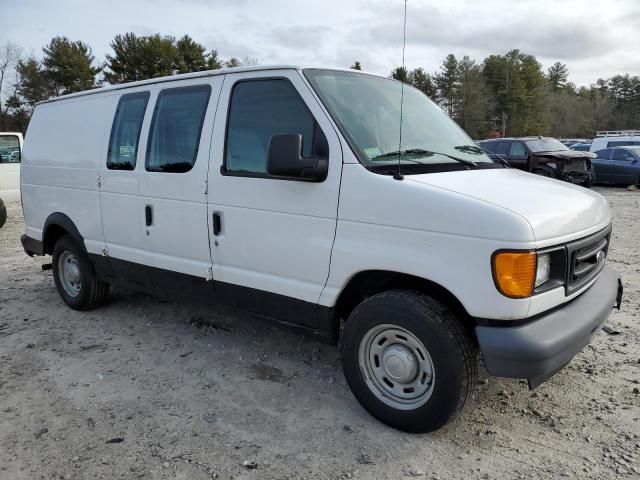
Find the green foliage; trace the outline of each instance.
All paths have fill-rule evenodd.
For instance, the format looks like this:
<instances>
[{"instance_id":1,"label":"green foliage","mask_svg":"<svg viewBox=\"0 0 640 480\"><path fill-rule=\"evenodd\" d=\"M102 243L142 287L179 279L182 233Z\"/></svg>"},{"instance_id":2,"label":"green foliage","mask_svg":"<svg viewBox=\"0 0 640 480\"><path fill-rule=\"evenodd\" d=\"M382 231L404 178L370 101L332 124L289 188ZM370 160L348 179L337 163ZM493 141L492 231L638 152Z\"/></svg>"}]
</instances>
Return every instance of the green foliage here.
<instances>
[{"instance_id":1,"label":"green foliage","mask_svg":"<svg viewBox=\"0 0 640 480\"><path fill-rule=\"evenodd\" d=\"M442 105L451 116L453 116L456 106L456 89L458 85L458 63L456 57L452 54L448 54L441 66L440 72L436 73L434 77L436 86L438 90Z\"/></svg>"},{"instance_id":2,"label":"green foliage","mask_svg":"<svg viewBox=\"0 0 640 480\"><path fill-rule=\"evenodd\" d=\"M464 56L457 64L455 98L455 111L454 118L465 130L468 134L474 138L478 138L485 135L487 122L490 116L490 112L493 106L485 84L482 72L482 68L467 56Z\"/></svg>"},{"instance_id":3,"label":"green foliage","mask_svg":"<svg viewBox=\"0 0 640 480\"><path fill-rule=\"evenodd\" d=\"M400 81L404 83L408 83L409 79L408 72L406 68L404 67L397 67L391 72L390 77L396 80Z\"/></svg>"},{"instance_id":4,"label":"green foliage","mask_svg":"<svg viewBox=\"0 0 640 480\"><path fill-rule=\"evenodd\" d=\"M207 62L207 58L205 54L205 47L194 41L189 35L185 35L176 42L176 69L178 73L183 73L206 70L210 68ZM217 60L217 52L215 52L216 58Z\"/></svg>"},{"instance_id":5,"label":"green foliage","mask_svg":"<svg viewBox=\"0 0 640 480\"><path fill-rule=\"evenodd\" d=\"M492 55L486 58L483 64L483 74L487 87L495 102L493 107L494 129L500 129L499 120L504 114L506 118L506 135L519 136L533 134L537 135L545 133L547 126L545 78L540 64L533 56L522 53L518 50L512 50L504 55Z\"/></svg>"},{"instance_id":6,"label":"green foliage","mask_svg":"<svg viewBox=\"0 0 640 480\"><path fill-rule=\"evenodd\" d=\"M564 89L567 85L568 73L569 75L568 67L560 62L555 62L547 71L547 81L548 85L551 90L556 92Z\"/></svg>"},{"instance_id":7,"label":"green foliage","mask_svg":"<svg viewBox=\"0 0 640 480\"><path fill-rule=\"evenodd\" d=\"M15 96L21 99L20 104L32 111L36 103L47 99L55 94L50 78L42 64L32 57L19 62L16 69L19 79L16 90Z\"/></svg>"},{"instance_id":8,"label":"green foliage","mask_svg":"<svg viewBox=\"0 0 640 480\"><path fill-rule=\"evenodd\" d=\"M44 57L42 63L46 76L55 95L67 94L93 88L96 86L96 76L101 69L93 66L94 58L88 45L80 41L72 41L65 37L55 37L43 49Z\"/></svg>"},{"instance_id":9,"label":"green foliage","mask_svg":"<svg viewBox=\"0 0 640 480\"><path fill-rule=\"evenodd\" d=\"M235 58L237 57L233 57L223 63L226 68L233 68L242 66L242 64L239 59Z\"/></svg>"},{"instance_id":10,"label":"green foliage","mask_svg":"<svg viewBox=\"0 0 640 480\"><path fill-rule=\"evenodd\" d=\"M426 95L433 100L436 100L437 90L432 77L421 68L416 68L409 73L408 78L408 82L416 88L423 92Z\"/></svg>"},{"instance_id":11,"label":"green foliage","mask_svg":"<svg viewBox=\"0 0 640 480\"><path fill-rule=\"evenodd\" d=\"M177 71L178 57L178 50L176 46L174 37L157 34L149 36L138 36L134 33L127 33L123 35L116 35L110 45L114 52L113 56L107 53L104 75L105 80L112 84L122 83L171 75Z\"/></svg>"}]
</instances>

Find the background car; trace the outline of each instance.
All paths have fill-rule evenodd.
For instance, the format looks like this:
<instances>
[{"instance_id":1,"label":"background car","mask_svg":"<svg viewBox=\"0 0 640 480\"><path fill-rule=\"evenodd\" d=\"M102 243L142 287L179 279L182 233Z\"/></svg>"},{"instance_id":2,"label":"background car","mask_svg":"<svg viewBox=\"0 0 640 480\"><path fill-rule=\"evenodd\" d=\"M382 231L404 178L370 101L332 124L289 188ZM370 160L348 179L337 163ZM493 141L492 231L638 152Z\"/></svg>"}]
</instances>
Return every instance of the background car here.
<instances>
[{"instance_id":1,"label":"background car","mask_svg":"<svg viewBox=\"0 0 640 480\"><path fill-rule=\"evenodd\" d=\"M597 157L592 162L595 170L596 182L601 183L621 184L628 185L640 184L640 146L623 146L603 149L596 152Z\"/></svg>"},{"instance_id":2,"label":"background car","mask_svg":"<svg viewBox=\"0 0 640 480\"><path fill-rule=\"evenodd\" d=\"M589 143L591 142L587 139L581 138L566 138L562 139L558 139L559 141L568 147L570 147L576 144L581 143Z\"/></svg>"},{"instance_id":3,"label":"background car","mask_svg":"<svg viewBox=\"0 0 640 480\"><path fill-rule=\"evenodd\" d=\"M23 142L23 137L21 133L15 132L0 132L0 196L7 202L18 201L20 198L20 175L21 153Z\"/></svg>"},{"instance_id":4,"label":"background car","mask_svg":"<svg viewBox=\"0 0 640 480\"><path fill-rule=\"evenodd\" d=\"M589 152L591 147L591 143L575 143L571 145L568 147L572 150L577 151L582 151Z\"/></svg>"},{"instance_id":5,"label":"background car","mask_svg":"<svg viewBox=\"0 0 640 480\"><path fill-rule=\"evenodd\" d=\"M538 137L505 138L486 140L479 143L483 148L501 156L513 167L533 173L574 183L587 187L591 186L594 177L590 160L596 156L592 153L572 150L554 138L536 136Z\"/></svg>"}]
</instances>

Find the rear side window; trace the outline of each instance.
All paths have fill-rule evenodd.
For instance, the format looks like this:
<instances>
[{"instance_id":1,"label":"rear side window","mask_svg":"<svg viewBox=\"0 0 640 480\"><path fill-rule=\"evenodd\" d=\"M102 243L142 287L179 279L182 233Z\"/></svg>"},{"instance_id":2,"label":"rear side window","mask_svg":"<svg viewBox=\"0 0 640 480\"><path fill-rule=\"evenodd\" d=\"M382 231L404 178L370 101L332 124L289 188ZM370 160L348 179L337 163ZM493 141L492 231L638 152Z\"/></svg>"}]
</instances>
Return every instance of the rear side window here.
<instances>
[{"instance_id":1,"label":"rear side window","mask_svg":"<svg viewBox=\"0 0 640 480\"><path fill-rule=\"evenodd\" d=\"M119 100L112 127L107 160L107 168L115 170L134 170L135 168L140 134L145 112L149 97L149 92L136 93L123 95Z\"/></svg>"},{"instance_id":2,"label":"rear side window","mask_svg":"<svg viewBox=\"0 0 640 480\"><path fill-rule=\"evenodd\" d=\"M0 163L20 163L21 157L19 138L15 135L0 135Z\"/></svg>"},{"instance_id":3,"label":"rear side window","mask_svg":"<svg viewBox=\"0 0 640 480\"><path fill-rule=\"evenodd\" d=\"M511 143L507 141L499 141L501 142L497 142L497 146L495 148L495 153L502 155L509 155Z\"/></svg>"},{"instance_id":4,"label":"rear side window","mask_svg":"<svg viewBox=\"0 0 640 480\"><path fill-rule=\"evenodd\" d=\"M610 158L610 156L611 150L607 149L603 149L605 150L600 150L596 152L597 158L602 159L609 160Z\"/></svg>"},{"instance_id":5,"label":"rear side window","mask_svg":"<svg viewBox=\"0 0 640 480\"><path fill-rule=\"evenodd\" d=\"M256 174L260 176L267 174L267 159L270 140L273 135L294 133L301 134L303 138L303 157L317 157L328 158L328 144L325 136L292 84L286 79L240 81L234 86L230 101L227 130L225 161L225 172Z\"/></svg>"},{"instance_id":6,"label":"rear side window","mask_svg":"<svg viewBox=\"0 0 640 480\"><path fill-rule=\"evenodd\" d=\"M510 156L514 156L523 157L526 155L526 150L523 143L521 142L517 142L517 141L511 143L510 154Z\"/></svg>"},{"instance_id":7,"label":"rear side window","mask_svg":"<svg viewBox=\"0 0 640 480\"><path fill-rule=\"evenodd\" d=\"M498 142L490 141L486 142L483 142L479 145L484 149L494 153L497 153L497 148Z\"/></svg>"},{"instance_id":8,"label":"rear side window","mask_svg":"<svg viewBox=\"0 0 640 480\"><path fill-rule=\"evenodd\" d=\"M163 90L158 96L151 125L145 165L147 171L156 172L181 173L188 172L193 166L196 160L202 127L211 91L208 85L186 87Z\"/></svg>"}]
</instances>

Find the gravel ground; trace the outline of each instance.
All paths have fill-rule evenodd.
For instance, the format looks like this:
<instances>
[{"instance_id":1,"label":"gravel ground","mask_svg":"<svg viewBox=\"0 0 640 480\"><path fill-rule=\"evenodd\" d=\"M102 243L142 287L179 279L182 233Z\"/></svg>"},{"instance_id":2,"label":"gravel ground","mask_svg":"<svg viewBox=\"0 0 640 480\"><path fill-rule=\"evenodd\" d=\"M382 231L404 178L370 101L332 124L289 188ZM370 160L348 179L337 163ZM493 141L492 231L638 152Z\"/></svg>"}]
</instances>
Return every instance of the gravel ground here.
<instances>
[{"instance_id":1,"label":"gravel ground","mask_svg":"<svg viewBox=\"0 0 640 480\"><path fill-rule=\"evenodd\" d=\"M88 313L73 312L58 298L50 271L43 272L39 266L49 260L26 257L18 241L24 227L19 204L8 204L9 221L0 231L0 479L212 479L300 479L382 478L501 479L574 477L587 478L640 478L640 314L640 193L610 188L598 189L610 202L616 219L609 263L624 277L625 294L622 312L614 311L608 322L616 334L601 333L568 367L531 393L522 381L492 378L482 375L473 398L457 421L434 434L412 435L392 430L369 416L352 396L341 373L337 349L247 315L201 303L163 300L117 290L107 305Z\"/></svg>"}]
</instances>

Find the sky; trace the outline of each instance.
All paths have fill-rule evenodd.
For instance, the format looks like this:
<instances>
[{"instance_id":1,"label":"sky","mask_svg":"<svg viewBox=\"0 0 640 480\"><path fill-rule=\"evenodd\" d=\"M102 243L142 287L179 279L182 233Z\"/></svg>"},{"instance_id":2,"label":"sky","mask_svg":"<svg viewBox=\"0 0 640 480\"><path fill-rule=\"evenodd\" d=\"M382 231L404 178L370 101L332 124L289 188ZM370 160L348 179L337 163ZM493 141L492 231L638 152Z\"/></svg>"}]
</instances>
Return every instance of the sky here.
<instances>
[{"instance_id":1,"label":"sky","mask_svg":"<svg viewBox=\"0 0 640 480\"><path fill-rule=\"evenodd\" d=\"M24 54L40 57L42 47L54 36L66 36L73 40L82 40L90 45L98 63L102 63L114 35L131 31L140 34L159 33L178 37L186 33L207 47L217 49L222 57L253 58L260 64L283 64L348 67L358 59L366 71L386 75L402 62L403 0L107 0L100 2L73 0L0 0L0 44L10 41L22 46ZM482 1L444 0L408 0L406 62L408 68L423 67L429 74L437 71L445 56L450 52L460 57L466 54L480 63L488 54L503 54L514 48L536 56L545 70L556 61L567 63L570 73L569 80L578 85L589 85L599 78L606 78L619 73L640 74L640 0L486 0Z\"/></svg>"}]
</instances>

